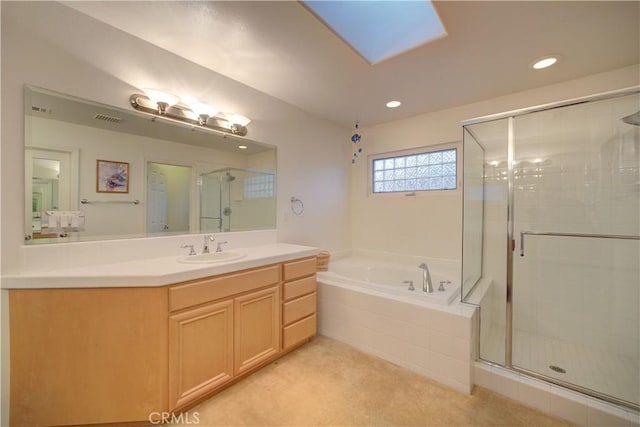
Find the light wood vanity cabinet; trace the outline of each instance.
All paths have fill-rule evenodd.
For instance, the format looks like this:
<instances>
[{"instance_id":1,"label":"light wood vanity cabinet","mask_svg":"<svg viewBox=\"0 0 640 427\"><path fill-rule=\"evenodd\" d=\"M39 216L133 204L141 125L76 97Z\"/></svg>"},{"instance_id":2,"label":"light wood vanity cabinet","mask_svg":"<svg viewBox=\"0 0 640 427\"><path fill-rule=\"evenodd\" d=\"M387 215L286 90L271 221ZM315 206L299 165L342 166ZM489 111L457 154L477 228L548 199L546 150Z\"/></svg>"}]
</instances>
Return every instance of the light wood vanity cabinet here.
<instances>
[{"instance_id":1,"label":"light wood vanity cabinet","mask_svg":"<svg viewBox=\"0 0 640 427\"><path fill-rule=\"evenodd\" d=\"M189 310L170 316L169 321L169 371L170 375L169 392L172 409L178 407L186 405L195 399L212 391L229 381L234 376L233 363L233 300L210 304Z\"/></svg>"},{"instance_id":2,"label":"light wood vanity cabinet","mask_svg":"<svg viewBox=\"0 0 640 427\"><path fill-rule=\"evenodd\" d=\"M238 375L248 371L266 361L280 352L280 290L279 286L252 293L234 299L235 341L235 366L234 373Z\"/></svg>"},{"instance_id":3,"label":"light wood vanity cabinet","mask_svg":"<svg viewBox=\"0 0 640 427\"><path fill-rule=\"evenodd\" d=\"M148 421L150 414L168 411L182 411L306 341L316 335L316 256L297 260L156 288L10 289L10 425L62 425Z\"/></svg>"},{"instance_id":4,"label":"light wood vanity cabinet","mask_svg":"<svg viewBox=\"0 0 640 427\"><path fill-rule=\"evenodd\" d=\"M169 290L169 306L172 311L170 316L169 367L170 410L181 410L237 377L268 361L280 352L280 264L251 270L203 279L172 286Z\"/></svg>"},{"instance_id":5,"label":"light wood vanity cabinet","mask_svg":"<svg viewBox=\"0 0 640 427\"><path fill-rule=\"evenodd\" d=\"M312 257L285 263L283 265L283 332L282 336L283 344L283 350L288 350L316 335L317 319L316 313L317 309L316 276L316 257Z\"/></svg>"},{"instance_id":6,"label":"light wood vanity cabinet","mask_svg":"<svg viewBox=\"0 0 640 427\"><path fill-rule=\"evenodd\" d=\"M151 412L167 410L167 365L168 326L167 287L154 288L16 289L9 289L10 365L10 426L68 425L146 421Z\"/></svg>"}]
</instances>

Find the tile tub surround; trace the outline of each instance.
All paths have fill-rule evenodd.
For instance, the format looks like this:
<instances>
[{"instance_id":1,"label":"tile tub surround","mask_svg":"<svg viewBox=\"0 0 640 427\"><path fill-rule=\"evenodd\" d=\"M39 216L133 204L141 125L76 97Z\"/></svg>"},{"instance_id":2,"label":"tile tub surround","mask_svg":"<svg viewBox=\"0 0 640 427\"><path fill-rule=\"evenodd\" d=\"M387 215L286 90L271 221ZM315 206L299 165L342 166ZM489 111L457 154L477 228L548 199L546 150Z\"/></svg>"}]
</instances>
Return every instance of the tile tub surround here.
<instances>
[{"instance_id":1,"label":"tile tub surround","mask_svg":"<svg viewBox=\"0 0 640 427\"><path fill-rule=\"evenodd\" d=\"M318 277L318 290L319 334L332 338L406 368L464 393L470 393L473 387L472 370L472 357L475 329L475 308L458 303L450 306L438 306L434 304L417 304L392 299L379 294L370 294L325 282Z\"/></svg>"}]
</instances>

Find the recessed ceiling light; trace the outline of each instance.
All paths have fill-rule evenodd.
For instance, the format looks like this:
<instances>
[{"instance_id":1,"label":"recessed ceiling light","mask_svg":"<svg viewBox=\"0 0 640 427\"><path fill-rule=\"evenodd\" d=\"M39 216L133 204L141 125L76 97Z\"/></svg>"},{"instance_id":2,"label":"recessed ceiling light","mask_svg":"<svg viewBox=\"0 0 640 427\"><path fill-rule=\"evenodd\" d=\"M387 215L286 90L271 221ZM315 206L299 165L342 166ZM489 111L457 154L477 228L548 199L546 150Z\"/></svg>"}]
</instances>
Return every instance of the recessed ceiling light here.
<instances>
[{"instance_id":1,"label":"recessed ceiling light","mask_svg":"<svg viewBox=\"0 0 640 427\"><path fill-rule=\"evenodd\" d=\"M530 67L537 70L537 69L541 69L549 67L555 64L560 58L558 55L551 55L541 58L540 58L533 62Z\"/></svg>"},{"instance_id":2,"label":"recessed ceiling light","mask_svg":"<svg viewBox=\"0 0 640 427\"><path fill-rule=\"evenodd\" d=\"M243 150L248 148L247 147L246 145L245 145L239 145L238 148Z\"/></svg>"},{"instance_id":3,"label":"recessed ceiling light","mask_svg":"<svg viewBox=\"0 0 640 427\"><path fill-rule=\"evenodd\" d=\"M395 108L401 105L401 102L399 101L393 100L395 101L390 101L386 103L386 106L389 108Z\"/></svg>"}]
</instances>

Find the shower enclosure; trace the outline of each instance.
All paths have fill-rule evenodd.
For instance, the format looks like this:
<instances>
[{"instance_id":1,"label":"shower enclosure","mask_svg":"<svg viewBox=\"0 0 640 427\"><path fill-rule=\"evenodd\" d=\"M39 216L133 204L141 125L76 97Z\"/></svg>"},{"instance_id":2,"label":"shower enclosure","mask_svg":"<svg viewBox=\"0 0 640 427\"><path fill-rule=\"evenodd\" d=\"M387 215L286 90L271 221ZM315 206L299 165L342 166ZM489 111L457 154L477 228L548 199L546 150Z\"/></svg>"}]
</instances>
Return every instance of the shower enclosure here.
<instances>
[{"instance_id":1,"label":"shower enclosure","mask_svg":"<svg viewBox=\"0 0 640 427\"><path fill-rule=\"evenodd\" d=\"M275 188L275 172L235 168L225 168L201 174L200 179L200 232L220 232L254 230L275 228L276 219Z\"/></svg>"},{"instance_id":2,"label":"shower enclosure","mask_svg":"<svg viewBox=\"0 0 640 427\"><path fill-rule=\"evenodd\" d=\"M480 306L479 357L483 360L611 402L636 409L640 408L640 198L640 88L635 87L592 97L471 120L464 123L464 191L463 300Z\"/></svg>"}]
</instances>

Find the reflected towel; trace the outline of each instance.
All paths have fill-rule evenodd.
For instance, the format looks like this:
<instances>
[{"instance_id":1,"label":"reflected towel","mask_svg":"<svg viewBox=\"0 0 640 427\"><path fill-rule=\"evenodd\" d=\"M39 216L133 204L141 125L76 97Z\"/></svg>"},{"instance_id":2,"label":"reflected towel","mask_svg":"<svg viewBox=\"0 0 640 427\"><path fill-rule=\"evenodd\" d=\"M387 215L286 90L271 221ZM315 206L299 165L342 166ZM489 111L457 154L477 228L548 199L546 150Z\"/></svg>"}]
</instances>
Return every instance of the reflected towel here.
<instances>
[{"instance_id":1,"label":"reflected towel","mask_svg":"<svg viewBox=\"0 0 640 427\"><path fill-rule=\"evenodd\" d=\"M48 228L50 228L54 229L58 227L57 220L57 214L56 216L54 212L47 212L48 218Z\"/></svg>"}]
</instances>

